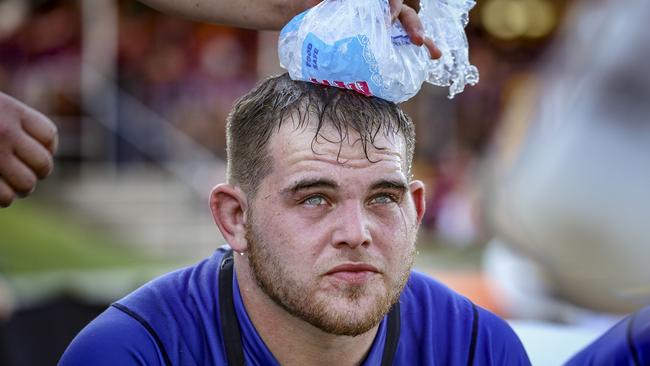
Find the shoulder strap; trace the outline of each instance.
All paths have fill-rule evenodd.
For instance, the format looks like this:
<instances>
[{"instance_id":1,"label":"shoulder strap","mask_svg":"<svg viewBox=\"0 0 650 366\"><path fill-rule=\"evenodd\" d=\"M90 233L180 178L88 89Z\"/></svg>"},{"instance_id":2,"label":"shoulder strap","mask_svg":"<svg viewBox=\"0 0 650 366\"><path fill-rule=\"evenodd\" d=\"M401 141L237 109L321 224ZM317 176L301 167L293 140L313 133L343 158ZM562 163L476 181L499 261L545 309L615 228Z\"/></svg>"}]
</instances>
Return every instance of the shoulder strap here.
<instances>
[{"instance_id":1,"label":"shoulder strap","mask_svg":"<svg viewBox=\"0 0 650 366\"><path fill-rule=\"evenodd\" d=\"M244 366L243 348L241 342L241 334L234 307L233 292L233 254L232 250L228 250L221 260L219 274L219 303L220 307L219 314L221 324L221 328L224 339L224 344L229 366Z\"/></svg>"},{"instance_id":2,"label":"shoulder strap","mask_svg":"<svg viewBox=\"0 0 650 366\"><path fill-rule=\"evenodd\" d=\"M384 347L381 366L391 366L393 362L396 352L399 340L400 334L400 306L398 301L391 309L388 314L387 325L387 336Z\"/></svg>"},{"instance_id":3,"label":"shoulder strap","mask_svg":"<svg viewBox=\"0 0 650 366\"><path fill-rule=\"evenodd\" d=\"M474 360L476 351L478 332L479 314L476 306L472 301L473 320L471 338L468 361L467 365L470 366L474 365Z\"/></svg>"}]
</instances>

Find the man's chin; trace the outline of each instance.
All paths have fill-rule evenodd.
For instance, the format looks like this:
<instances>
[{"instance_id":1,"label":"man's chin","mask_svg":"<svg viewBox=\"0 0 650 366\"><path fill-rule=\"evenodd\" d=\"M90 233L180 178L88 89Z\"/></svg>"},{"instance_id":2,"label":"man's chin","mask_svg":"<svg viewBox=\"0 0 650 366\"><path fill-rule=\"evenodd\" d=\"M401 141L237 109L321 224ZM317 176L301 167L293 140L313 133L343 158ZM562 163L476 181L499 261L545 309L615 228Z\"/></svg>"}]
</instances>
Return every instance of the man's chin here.
<instances>
[{"instance_id":1,"label":"man's chin","mask_svg":"<svg viewBox=\"0 0 650 366\"><path fill-rule=\"evenodd\" d=\"M383 296L365 296L361 295L354 298L343 296L330 297L326 305L321 307L321 313L316 317L303 317L303 319L320 329L330 334L346 336L357 336L365 333L377 326L388 312L392 304Z\"/></svg>"},{"instance_id":2,"label":"man's chin","mask_svg":"<svg viewBox=\"0 0 650 366\"><path fill-rule=\"evenodd\" d=\"M353 316L355 315L349 313L344 316L335 316L327 321L323 321L323 319L317 323L312 323L312 325L329 334L340 336L350 336L355 337L366 333L376 327L381 322L382 316L378 319L370 319L365 315Z\"/></svg>"}]
</instances>

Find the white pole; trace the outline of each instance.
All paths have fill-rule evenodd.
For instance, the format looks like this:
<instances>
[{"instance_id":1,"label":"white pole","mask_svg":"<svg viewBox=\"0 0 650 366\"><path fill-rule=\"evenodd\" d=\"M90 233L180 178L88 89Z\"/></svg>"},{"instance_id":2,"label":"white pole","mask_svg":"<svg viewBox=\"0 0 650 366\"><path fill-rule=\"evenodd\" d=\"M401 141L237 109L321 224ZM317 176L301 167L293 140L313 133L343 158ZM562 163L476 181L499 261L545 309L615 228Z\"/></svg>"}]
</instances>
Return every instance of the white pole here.
<instances>
[{"instance_id":1,"label":"white pole","mask_svg":"<svg viewBox=\"0 0 650 366\"><path fill-rule=\"evenodd\" d=\"M102 118L102 123L83 123L81 127L81 134L82 178L88 174L93 174L89 169L89 161L99 158L108 157L106 168L115 174L115 157L116 149L115 138L111 137L107 138L102 125L111 132L115 131L117 127L117 98L115 85L117 72L118 16L118 6L116 0L81 0L82 30L81 87L82 104L85 115L91 115L86 121L93 121L98 118Z\"/></svg>"}]
</instances>

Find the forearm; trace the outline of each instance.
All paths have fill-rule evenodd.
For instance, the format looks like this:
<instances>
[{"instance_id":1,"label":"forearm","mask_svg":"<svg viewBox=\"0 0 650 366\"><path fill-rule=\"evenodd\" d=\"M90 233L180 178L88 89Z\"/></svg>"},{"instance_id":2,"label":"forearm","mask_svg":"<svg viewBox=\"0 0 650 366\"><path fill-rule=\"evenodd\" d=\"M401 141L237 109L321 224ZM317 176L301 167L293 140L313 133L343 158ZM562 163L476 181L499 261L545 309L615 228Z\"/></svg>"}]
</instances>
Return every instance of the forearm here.
<instances>
[{"instance_id":1,"label":"forearm","mask_svg":"<svg viewBox=\"0 0 650 366\"><path fill-rule=\"evenodd\" d=\"M179 0L140 0L141 2L166 13L175 14L196 20L244 28L278 30L282 28L292 17L319 1L299 0Z\"/></svg>"},{"instance_id":2,"label":"forearm","mask_svg":"<svg viewBox=\"0 0 650 366\"><path fill-rule=\"evenodd\" d=\"M165 13L174 14L195 20L237 27L265 30L279 30L296 15L305 10L318 4L322 0L170 0L138 0ZM399 18L413 43L419 46L424 44L429 50L432 60L440 57L441 53L432 40L423 36L421 23L417 13L419 6L419 0L389 0L391 12L395 18Z\"/></svg>"}]
</instances>

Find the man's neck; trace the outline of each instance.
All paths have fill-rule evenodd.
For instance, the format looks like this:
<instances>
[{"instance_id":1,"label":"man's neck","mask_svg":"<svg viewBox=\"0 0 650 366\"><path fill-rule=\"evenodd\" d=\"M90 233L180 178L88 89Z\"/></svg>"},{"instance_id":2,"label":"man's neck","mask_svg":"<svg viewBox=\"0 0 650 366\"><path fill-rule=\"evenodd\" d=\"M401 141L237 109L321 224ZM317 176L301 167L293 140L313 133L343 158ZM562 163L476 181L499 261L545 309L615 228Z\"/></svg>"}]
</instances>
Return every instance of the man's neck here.
<instances>
[{"instance_id":1,"label":"man's neck","mask_svg":"<svg viewBox=\"0 0 650 366\"><path fill-rule=\"evenodd\" d=\"M271 299L260 289L251 274L247 259L235 256L235 267L238 285L244 305L250 319L258 333L268 348L280 364L288 366L295 365L335 365L339 366L358 365L362 363L371 347L378 329L378 325L367 332L358 336L339 336L327 333L300 319L290 314Z\"/></svg>"}]
</instances>

